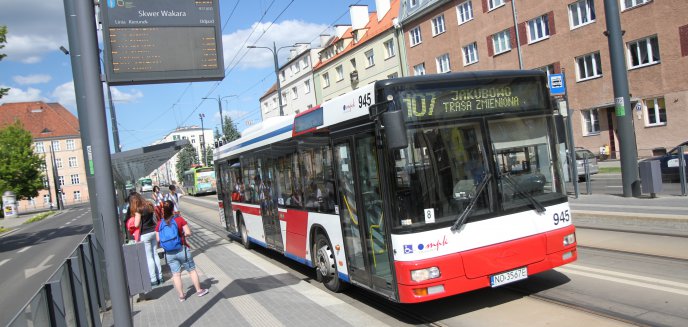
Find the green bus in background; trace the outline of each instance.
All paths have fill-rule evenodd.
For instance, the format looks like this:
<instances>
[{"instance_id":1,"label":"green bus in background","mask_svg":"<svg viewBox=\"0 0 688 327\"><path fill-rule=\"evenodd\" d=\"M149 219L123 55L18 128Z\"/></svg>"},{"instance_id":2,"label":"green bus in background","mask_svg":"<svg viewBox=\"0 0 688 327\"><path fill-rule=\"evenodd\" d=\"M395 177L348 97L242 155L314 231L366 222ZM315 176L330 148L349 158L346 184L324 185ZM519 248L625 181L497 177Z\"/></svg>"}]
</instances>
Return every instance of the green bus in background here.
<instances>
[{"instance_id":1,"label":"green bus in background","mask_svg":"<svg viewBox=\"0 0 688 327\"><path fill-rule=\"evenodd\" d=\"M140 192L148 192L152 191L153 187L152 179L143 177L144 178L140 178L137 182Z\"/></svg>"},{"instance_id":2,"label":"green bus in background","mask_svg":"<svg viewBox=\"0 0 688 327\"><path fill-rule=\"evenodd\" d=\"M210 167L195 167L186 171L183 176L182 185L183 189L186 194L195 196L200 194L215 193L216 191L216 180L214 168Z\"/></svg>"}]
</instances>

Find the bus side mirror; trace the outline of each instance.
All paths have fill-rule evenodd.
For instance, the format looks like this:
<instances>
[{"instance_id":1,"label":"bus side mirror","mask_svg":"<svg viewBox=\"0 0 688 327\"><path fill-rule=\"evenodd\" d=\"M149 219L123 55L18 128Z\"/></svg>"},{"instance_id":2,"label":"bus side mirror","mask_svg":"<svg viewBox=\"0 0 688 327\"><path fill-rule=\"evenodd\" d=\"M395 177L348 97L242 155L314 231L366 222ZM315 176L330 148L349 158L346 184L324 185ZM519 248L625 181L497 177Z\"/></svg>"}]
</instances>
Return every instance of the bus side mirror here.
<instances>
[{"instance_id":1,"label":"bus side mirror","mask_svg":"<svg viewBox=\"0 0 688 327\"><path fill-rule=\"evenodd\" d=\"M403 113L400 109L395 111L390 111L382 113L382 119L389 149L393 150L405 148L408 146L407 136Z\"/></svg>"}]
</instances>

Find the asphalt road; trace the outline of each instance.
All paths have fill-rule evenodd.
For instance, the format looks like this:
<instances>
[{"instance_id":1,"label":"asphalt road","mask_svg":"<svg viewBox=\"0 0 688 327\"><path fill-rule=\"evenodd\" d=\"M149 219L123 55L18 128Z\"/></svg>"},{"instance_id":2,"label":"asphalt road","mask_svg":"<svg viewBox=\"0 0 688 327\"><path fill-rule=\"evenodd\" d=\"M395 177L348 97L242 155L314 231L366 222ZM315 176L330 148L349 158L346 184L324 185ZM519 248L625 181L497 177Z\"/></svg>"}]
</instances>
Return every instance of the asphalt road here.
<instances>
[{"instance_id":1,"label":"asphalt road","mask_svg":"<svg viewBox=\"0 0 688 327\"><path fill-rule=\"evenodd\" d=\"M24 225L18 230L0 238L0 289L3 293L0 297L0 326L5 326L36 293L39 289L59 268L65 260L77 247L92 228L92 219L89 206L81 206L68 209L41 221L30 224Z\"/></svg>"}]
</instances>

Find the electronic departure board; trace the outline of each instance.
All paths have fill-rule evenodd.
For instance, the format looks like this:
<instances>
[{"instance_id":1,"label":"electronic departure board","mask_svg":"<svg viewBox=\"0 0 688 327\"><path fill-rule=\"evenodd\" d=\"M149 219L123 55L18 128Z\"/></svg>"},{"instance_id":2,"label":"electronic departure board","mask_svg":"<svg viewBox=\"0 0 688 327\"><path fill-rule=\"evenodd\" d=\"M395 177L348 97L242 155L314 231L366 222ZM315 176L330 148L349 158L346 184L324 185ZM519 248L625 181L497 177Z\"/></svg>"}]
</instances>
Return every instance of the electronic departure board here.
<instances>
[{"instance_id":1,"label":"electronic departure board","mask_svg":"<svg viewBox=\"0 0 688 327\"><path fill-rule=\"evenodd\" d=\"M108 82L112 85L122 85L222 80L224 76L224 70L218 0L101 0L101 8L103 27L103 37L105 48L105 63Z\"/></svg>"}]
</instances>

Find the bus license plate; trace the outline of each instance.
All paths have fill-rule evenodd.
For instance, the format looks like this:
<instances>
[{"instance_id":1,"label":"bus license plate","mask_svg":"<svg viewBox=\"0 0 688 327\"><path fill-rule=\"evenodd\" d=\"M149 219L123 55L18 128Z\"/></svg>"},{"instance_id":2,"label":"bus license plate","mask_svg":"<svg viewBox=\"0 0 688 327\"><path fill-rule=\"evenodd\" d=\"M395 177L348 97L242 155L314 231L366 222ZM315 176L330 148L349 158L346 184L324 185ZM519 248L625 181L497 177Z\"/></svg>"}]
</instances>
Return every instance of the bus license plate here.
<instances>
[{"instance_id":1,"label":"bus license plate","mask_svg":"<svg viewBox=\"0 0 688 327\"><path fill-rule=\"evenodd\" d=\"M520 280L528 278L527 267L521 268L494 275L493 274L490 278L491 287L496 287L513 282Z\"/></svg>"}]
</instances>

